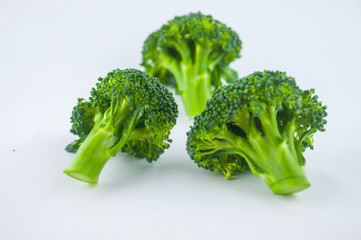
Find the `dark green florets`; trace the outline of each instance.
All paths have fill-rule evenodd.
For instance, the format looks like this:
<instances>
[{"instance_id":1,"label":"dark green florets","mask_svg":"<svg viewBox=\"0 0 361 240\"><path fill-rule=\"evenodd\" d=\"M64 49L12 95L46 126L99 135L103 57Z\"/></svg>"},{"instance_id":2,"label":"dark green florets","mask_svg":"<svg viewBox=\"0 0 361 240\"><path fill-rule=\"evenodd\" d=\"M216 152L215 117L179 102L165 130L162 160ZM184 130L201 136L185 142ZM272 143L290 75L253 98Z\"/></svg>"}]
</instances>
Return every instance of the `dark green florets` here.
<instances>
[{"instance_id":1,"label":"dark green florets","mask_svg":"<svg viewBox=\"0 0 361 240\"><path fill-rule=\"evenodd\" d=\"M76 152L91 130L94 125L94 116L97 110L96 107L94 107L92 103L87 101L82 98L79 98L77 104L73 109L71 117L72 127L70 131L72 133L75 135L79 136L79 139L74 141L66 146L65 150L69 152Z\"/></svg>"},{"instance_id":2,"label":"dark green florets","mask_svg":"<svg viewBox=\"0 0 361 240\"><path fill-rule=\"evenodd\" d=\"M313 134L317 131L324 131L326 112L326 107L318 101L313 89L304 91L297 86L294 78L287 76L284 72L263 71L265 72L256 72L229 85L217 89L207 104L206 108L200 115L195 117L194 124L188 133L187 150L191 158L201 167L214 171L221 171L229 178L233 173L247 169L246 165L257 175L262 176L267 175L269 161L267 156L274 151L274 156L282 154L291 156L293 153L298 165L304 165L304 159L301 153L308 147L313 148ZM291 149L287 150L287 154L281 151L286 151L286 145Z\"/></svg>"},{"instance_id":3,"label":"dark green florets","mask_svg":"<svg viewBox=\"0 0 361 240\"><path fill-rule=\"evenodd\" d=\"M93 118L95 114L96 110L96 108L89 102L79 97L77 105L74 107L71 118L72 126L70 132L81 137L88 135L90 131L94 124Z\"/></svg>"}]
</instances>

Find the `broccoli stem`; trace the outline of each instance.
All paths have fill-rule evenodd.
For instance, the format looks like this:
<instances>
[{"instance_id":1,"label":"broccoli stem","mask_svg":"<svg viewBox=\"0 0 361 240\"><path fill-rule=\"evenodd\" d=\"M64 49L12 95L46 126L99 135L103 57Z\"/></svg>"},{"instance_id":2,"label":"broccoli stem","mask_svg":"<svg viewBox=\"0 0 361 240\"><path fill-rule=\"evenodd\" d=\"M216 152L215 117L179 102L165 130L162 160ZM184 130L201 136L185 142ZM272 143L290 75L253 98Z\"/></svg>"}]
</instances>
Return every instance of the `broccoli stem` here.
<instances>
[{"instance_id":1,"label":"broccoli stem","mask_svg":"<svg viewBox=\"0 0 361 240\"><path fill-rule=\"evenodd\" d=\"M211 46L205 42L200 44L195 42L195 49L193 55L191 49L187 41L183 41L180 43L173 43L173 47L178 51L181 56L181 61L178 61L168 54L164 53L159 54L159 58L162 59L163 65L171 72L175 79L177 84L177 90L180 94L187 114L189 116L195 116L200 114L204 109L206 105L206 101L211 98L211 78L212 78L210 70L208 66L209 56L211 52Z\"/></svg>"},{"instance_id":2,"label":"broccoli stem","mask_svg":"<svg viewBox=\"0 0 361 240\"><path fill-rule=\"evenodd\" d=\"M235 137L227 141L223 141L218 143L220 150L213 155L237 154L243 157L247 162L253 174L262 178L275 194L285 195L299 192L310 186L305 174L304 166L299 163L303 161L299 157L295 147L294 141L287 139L276 145L272 144L263 137L253 140L253 149L251 149L245 145L245 140L239 137Z\"/></svg>"},{"instance_id":3,"label":"broccoli stem","mask_svg":"<svg viewBox=\"0 0 361 240\"><path fill-rule=\"evenodd\" d=\"M243 127L250 130L246 132L248 137L240 137L224 128L216 143L212 145L215 150L214 155L237 154L243 157L247 162L253 174L262 178L275 194L285 195L299 192L310 186L305 174L303 162L304 160L302 155L299 151L298 143L294 135L296 127L295 118L290 119L285 125L283 130L279 131L276 120L277 114L276 107L272 106L263 110L259 118L261 122L263 132L259 132L256 128L252 117L248 122L250 127L244 127L247 123L240 117L235 118L235 123Z\"/></svg>"},{"instance_id":4,"label":"broccoli stem","mask_svg":"<svg viewBox=\"0 0 361 240\"><path fill-rule=\"evenodd\" d=\"M256 139L253 143L258 148L256 160L258 165L258 167L263 170L258 171L250 165L251 171L257 176L261 177L275 194L286 195L302 191L310 186L305 174L304 167L302 163L303 161L297 150L295 137L294 137L296 126L294 117L289 120L285 125L284 130L280 132L277 123L277 110L273 105L263 110L259 118L262 124L263 130L265 135L261 138Z\"/></svg>"},{"instance_id":5,"label":"broccoli stem","mask_svg":"<svg viewBox=\"0 0 361 240\"><path fill-rule=\"evenodd\" d=\"M189 81L191 84L186 84L183 89L179 89L180 93L186 112L187 116L195 116L201 113L204 109L206 105L206 101L211 98L211 77L209 73L205 72L203 74L192 76L189 74L187 74L187 79L184 81Z\"/></svg>"},{"instance_id":6,"label":"broccoli stem","mask_svg":"<svg viewBox=\"0 0 361 240\"><path fill-rule=\"evenodd\" d=\"M262 170L258 172L256 169L252 168L252 164L250 164L251 171L257 176L261 177L274 193L284 195L290 194L302 191L310 186L305 174L304 167L300 163L301 160L296 152L294 142L289 140L285 140L275 147L266 147L264 151L258 156L257 162Z\"/></svg>"},{"instance_id":7,"label":"broccoli stem","mask_svg":"<svg viewBox=\"0 0 361 240\"><path fill-rule=\"evenodd\" d=\"M95 116L95 122L94 126L83 143L81 145L74 159L64 173L73 178L92 184L97 184L99 176L104 166L109 159L117 154L124 146L134 128L136 121L143 114L143 108L140 106L131 106L127 100L123 99L122 101L113 102L103 115L99 114ZM121 134L118 130L122 124L123 126Z\"/></svg>"},{"instance_id":8,"label":"broccoli stem","mask_svg":"<svg viewBox=\"0 0 361 240\"><path fill-rule=\"evenodd\" d=\"M251 161L245 158L249 165L252 172L257 176L261 177L275 194L286 195L302 191L310 186L305 174L304 167L302 163L303 159L301 159L296 146L296 140L294 136L296 128L295 119L294 117L290 118L285 124L284 130L280 131L277 121L277 110L275 106L271 105L267 107L264 104L263 109L259 117L262 125L263 134L262 137L257 137L253 139L252 143L257 149L255 160L259 169L252 167Z\"/></svg>"},{"instance_id":9,"label":"broccoli stem","mask_svg":"<svg viewBox=\"0 0 361 240\"><path fill-rule=\"evenodd\" d=\"M227 81L229 83L233 82L238 79L238 73L227 65L224 65L220 67L221 69L221 77Z\"/></svg>"},{"instance_id":10,"label":"broccoli stem","mask_svg":"<svg viewBox=\"0 0 361 240\"><path fill-rule=\"evenodd\" d=\"M89 134L86 139L81 145L74 159L68 167L64 172L67 175L76 179L93 184L97 184L99 176L104 166L108 160L113 154L109 149L113 141L113 132L105 129L100 129L99 124L93 128Z\"/></svg>"}]
</instances>

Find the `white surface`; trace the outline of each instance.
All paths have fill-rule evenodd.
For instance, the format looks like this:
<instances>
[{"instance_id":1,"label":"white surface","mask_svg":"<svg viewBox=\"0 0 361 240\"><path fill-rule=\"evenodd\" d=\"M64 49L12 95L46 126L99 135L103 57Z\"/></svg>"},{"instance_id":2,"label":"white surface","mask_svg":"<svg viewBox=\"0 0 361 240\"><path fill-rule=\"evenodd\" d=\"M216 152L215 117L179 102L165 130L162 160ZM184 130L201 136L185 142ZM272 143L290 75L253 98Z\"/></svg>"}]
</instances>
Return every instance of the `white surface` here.
<instances>
[{"instance_id":1,"label":"white surface","mask_svg":"<svg viewBox=\"0 0 361 240\"><path fill-rule=\"evenodd\" d=\"M0 239L260 239L361 239L361 186L360 96L361 44L361 3L354 1L173 1L31 1L2 1L0 3L0 98L1 105L0 170ZM290 197L274 196L261 179L249 174L243 174L228 182L222 175L199 169L189 158L185 150L186 132L192 121L185 116L180 104L181 114L172 134L174 142L169 150L155 163L151 164L120 154L110 160L102 172L99 185L93 187L70 178L62 173L75 155L63 151L64 146L76 137L69 134L71 109L79 96L87 98L98 77L116 68L140 67L142 43L148 35L174 16L198 10L212 15L238 32L243 42L242 58L231 65L243 76L257 70L282 70L295 77L301 88L315 88L320 98L329 108L327 131L316 135L315 150L306 152L308 178L313 186L303 192Z\"/></svg>"}]
</instances>

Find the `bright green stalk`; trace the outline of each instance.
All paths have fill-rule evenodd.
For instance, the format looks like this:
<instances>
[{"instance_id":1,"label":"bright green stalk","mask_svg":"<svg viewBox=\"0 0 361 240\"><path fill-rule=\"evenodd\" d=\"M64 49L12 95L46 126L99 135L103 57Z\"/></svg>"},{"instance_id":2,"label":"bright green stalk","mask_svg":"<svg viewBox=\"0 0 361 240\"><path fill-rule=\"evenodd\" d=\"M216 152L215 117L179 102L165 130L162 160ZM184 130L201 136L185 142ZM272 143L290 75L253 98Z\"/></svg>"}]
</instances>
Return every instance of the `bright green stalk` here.
<instances>
[{"instance_id":1,"label":"bright green stalk","mask_svg":"<svg viewBox=\"0 0 361 240\"><path fill-rule=\"evenodd\" d=\"M113 101L111 105L104 114L98 113L95 117L95 122L94 126L80 147L74 159L67 169L63 172L71 177L92 184L98 184L98 178L104 166L109 159L117 154L124 146L134 128L136 121L143 113L143 109L137 106L132 108L126 99L121 100L123 101ZM117 132L117 130L121 125L125 125L121 133Z\"/></svg>"},{"instance_id":2,"label":"bright green stalk","mask_svg":"<svg viewBox=\"0 0 361 240\"><path fill-rule=\"evenodd\" d=\"M186 114L190 116L196 116L202 111L203 111L206 105L206 101L211 98L211 75L207 65L208 57L211 51L211 49L206 46L202 46L196 43L195 48L194 59L192 59L192 55L188 47L179 52L181 54L182 62L175 61L175 59L166 54L161 54L160 57L163 61L164 66L173 74L177 84L177 89L185 106ZM173 46L178 50L178 44Z\"/></svg>"},{"instance_id":3,"label":"bright green stalk","mask_svg":"<svg viewBox=\"0 0 361 240\"><path fill-rule=\"evenodd\" d=\"M252 131L247 132L247 137L242 137L235 134L224 128L217 137L218 141L211 145L200 143L197 149L204 151L204 155L211 155L216 158L232 154L240 155L244 158L253 174L262 178L275 194L287 195L301 191L310 186L305 174L304 168L302 155L300 155L296 146L297 142L294 136L295 128L295 118L288 122L282 133L279 132L276 119L277 111L275 107L272 106L262 112L259 118L261 122L264 134L256 130L254 123L253 118L248 122L249 127L245 128L244 118L235 118L241 122L235 121L235 124L241 126L245 129L251 129ZM222 171L226 176L230 180L233 167L229 162L223 164L221 163L228 160L223 159L220 164L224 165ZM232 169L226 169L229 165ZM202 154L197 155L202 157Z\"/></svg>"},{"instance_id":4,"label":"bright green stalk","mask_svg":"<svg viewBox=\"0 0 361 240\"><path fill-rule=\"evenodd\" d=\"M203 111L206 105L206 101L211 97L211 93L210 88L211 82L210 75L206 72L201 75L195 76L187 76L188 81L193 82L190 84L186 84L183 89L179 89L180 94L187 114L189 116L194 116L198 115L202 111Z\"/></svg>"},{"instance_id":5,"label":"bright green stalk","mask_svg":"<svg viewBox=\"0 0 361 240\"><path fill-rule=\"evenodd\" d=\"M262 178L275 194L283 194L283 195L295 193L301 191L310 186L305 174L304 167L301 163L304 161L299 157L301 156L296 148L296 140L294 136L295 128L295 120L294 118L285 125L284 132L280 133L277 124L277 110L273 105L268 108L263 110L259 118L261 122L264 133L264 136L257 134L253 136L248 136L248 140L242 138L238 138L232 143L236 144L236 148L241 156L246 160L253 174ZM240 140L249 142L249 144L254 147L250 150L250 148L244 149L245 144L240 142ZM252 128L256 129L253 125Z\"/></svg>"}]
</instances>

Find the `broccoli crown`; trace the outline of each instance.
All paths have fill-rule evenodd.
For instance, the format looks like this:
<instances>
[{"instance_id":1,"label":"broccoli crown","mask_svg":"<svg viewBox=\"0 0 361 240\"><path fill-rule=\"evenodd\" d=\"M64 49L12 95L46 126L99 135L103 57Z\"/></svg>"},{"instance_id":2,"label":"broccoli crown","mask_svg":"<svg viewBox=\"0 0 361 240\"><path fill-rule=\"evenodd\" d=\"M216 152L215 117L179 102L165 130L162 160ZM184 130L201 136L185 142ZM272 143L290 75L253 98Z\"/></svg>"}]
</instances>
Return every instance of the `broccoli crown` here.
<instances>
[{"instance_id":1,"label":"broccoli crown","mask_svg":"<svg viewBox=\"0 0 361 240\"><path fill-rule=\"evenodd\" d=\"M227 65L236 59L240 57L240 52L243 44L239 38L238 34L224 24L214 19L209 15L203 15L201 12L176 17L163 26L157 31L153 33L146 39L143 50L143 58L142 65L148 68L159 68L160 57L159 53L167 53L177 60L188 60L185 53L194 48L194 44L198 44L210 49L208 62L218 59L222 53L222 57L217 61L220 65L225 64ZM160 80L166 83L172 80L164 74Z\"/></svg>"},{"instance_id":2,"label":"broccoli crown","mask_svg":"<svg viewBox=\"0 0 361 240\"><path fill-rule=\"evenodd\" d=\"M221 78L229 82L238 79L237 73L228 66L231 62L240 57L240 52L243 44L239 38L238 34L224 24L214 19L209 15L204 15L199 12L177 17L169 21L158 30L152 33L146 40L143 47L143 57L142 64L150 75L157 77L164 83L174 86L177 91L181 94L188 115L194 116L201 112L197 108L196 110L190 109L200 105L200 110L204 109L206 100L211 96L211 86L217 88L222 85Z\"/></svg>"},{"instance_id":3,"label":"broccoli crown","mask_svg":"<svg viewBox=\"0 0 361 240\"><path fill-rule=\"evenodd\" d=\"M201 167L214 171L222 171L229 179L233 173L250 168L255 175L266 175L276 166L271 166L271 158L281 155L286 155L300 166L304 165L304 159L301 153L308 147L313 148L313 134L317 131L324 131L326 112L326 107L318 101L313 89L304 91L297 86L294 78L287 76L285 72L275 71L266 71L262 72L256 72L229 85L217 89L207 104L205 109L200 115L195 117L194 124L188 133L187 150L191 158ZM287 145L289 149L287 154L283 152Z\"/></svg>"},{"instance_id":4,"label":"broccoli crown","mask_svg":"<svg viewBox=\"0 0 361 240\"><path fill-rule=\"evenodd\" d=\"M92 89L89 101L82 99L78 99L78 104L74 107L71 119L72 125L71 132L80 137L80 143L78 142L73 151L77 150L82 142L92 129L96 121L97 115L104 115L113 102L122 102L124 110L124 100L131 110L135 106L143 108L143 114L134 125L133 133L121 150L140 158L145 158L150 162L157 159L169 145L167 142L172 142L169 138L170 131L176 123L176 119L178 115L178 109L172 94L161 84L157 78L152 77L141 71L134 69L130 69L122 70L116 69L103 78L99 78L99 83ZM122 131L114 133L119 135ZM122 124L119 128L123 128Z\"/></svg>"}]
</instances>

